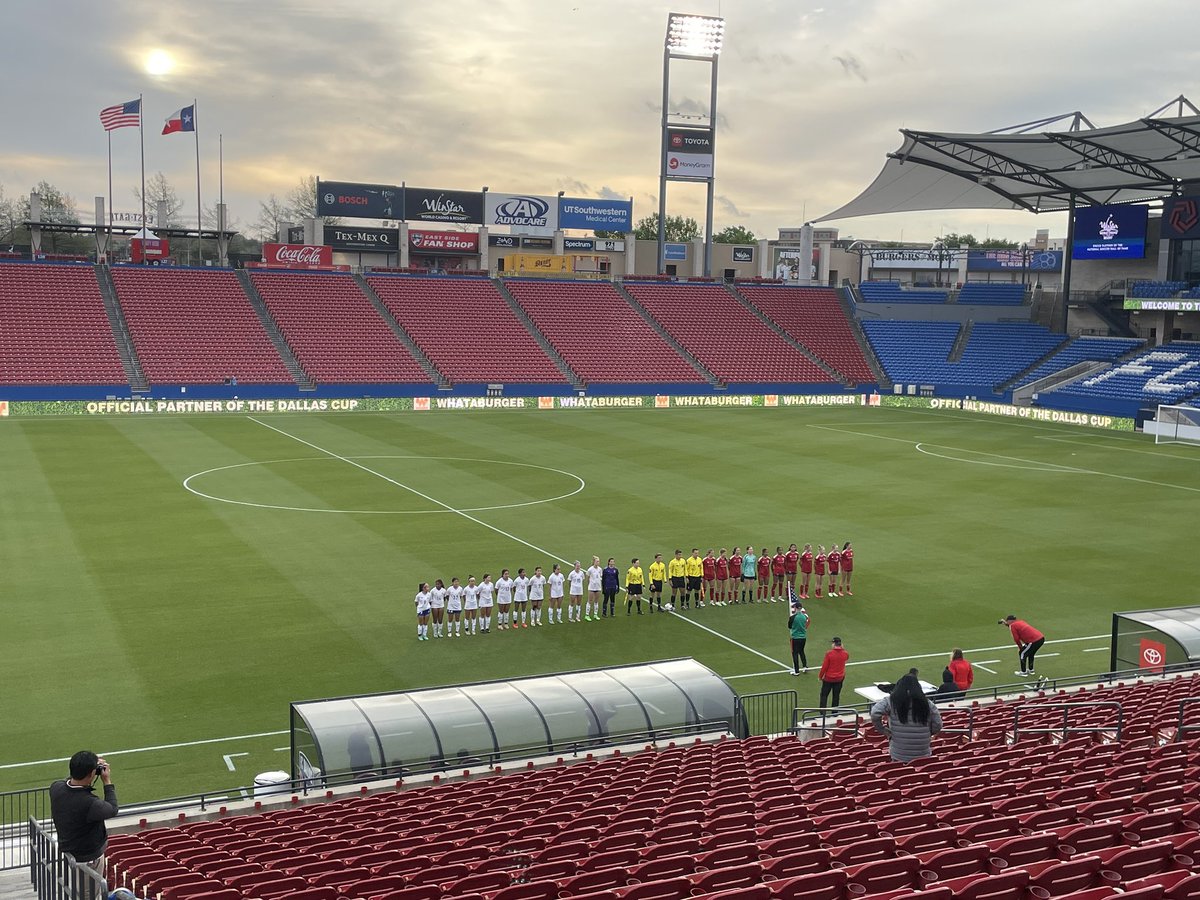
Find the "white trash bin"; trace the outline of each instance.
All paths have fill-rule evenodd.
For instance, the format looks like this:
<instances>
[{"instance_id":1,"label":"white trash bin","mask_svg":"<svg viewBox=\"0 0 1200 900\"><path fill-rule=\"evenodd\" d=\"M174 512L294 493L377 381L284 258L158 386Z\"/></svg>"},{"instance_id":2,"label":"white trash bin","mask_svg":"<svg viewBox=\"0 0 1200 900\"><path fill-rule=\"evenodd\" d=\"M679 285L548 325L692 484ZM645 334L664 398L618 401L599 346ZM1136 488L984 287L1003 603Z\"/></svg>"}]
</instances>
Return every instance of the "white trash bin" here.
<instances>
[{"instance_id":1,"label":"white trash bin","mask_svg":"<svg viewBox=\"0 0 1200 900\"><path fill-rule=\"evenodd\" d=\"M283 771L269 771L257 775L254 779L254 799L272 795L285 794L289 792L291 780L290 775Z\"/></svg>"}]
</instances>

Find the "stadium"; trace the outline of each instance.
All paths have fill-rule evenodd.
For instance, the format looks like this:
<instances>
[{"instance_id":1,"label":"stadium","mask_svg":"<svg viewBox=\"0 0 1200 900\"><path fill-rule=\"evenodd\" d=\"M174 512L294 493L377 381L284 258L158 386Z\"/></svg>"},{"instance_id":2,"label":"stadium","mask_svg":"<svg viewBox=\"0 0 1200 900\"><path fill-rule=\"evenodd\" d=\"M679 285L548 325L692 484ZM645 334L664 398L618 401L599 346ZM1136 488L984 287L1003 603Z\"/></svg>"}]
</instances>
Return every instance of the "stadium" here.
<instances>
[{"instance_id":1,"label":"stadium","mask_svg":"<svg viewBox=\"0 0 1200 900\"><path fill-rule=\"evenodd\" d=\"M313 184L312 205L246 253L223 202L193 226L117 222L111 196L96 196L94 222L63 221L37 191L0 249L0 446L3 456L4 740L0 746L0 896L341 900L664 900L681 897L846 900L1183 900L1200 896L1200 609L1191 595L1200 411L1199 112L1184 98L1121 125L1097 127L1079 114L981 134L901 129L902 142L839 208L766 239L714 242L720 17L669 14L665 41L657 236L639 227L644 201L578 192L414 187L400 167L388 183L360 179L351 157ZM844 238L856 217L971 209L981 222L1012 209L1067 215L1063 241L1043 229L1021 246ZM99 857L66 853L49 789L85 745L111 765L121 802ZM712 99L703 116L668 113L669 82L678 59L708 67ZM905 685L930 698L926 750L903 762L896 751ZM668 188L706 192L704 228L686 239L667 233ZM104 109L104 129L143 128L142 100ZM163 131L192 131L195 101Z\"/></svg>"}]
</instances>

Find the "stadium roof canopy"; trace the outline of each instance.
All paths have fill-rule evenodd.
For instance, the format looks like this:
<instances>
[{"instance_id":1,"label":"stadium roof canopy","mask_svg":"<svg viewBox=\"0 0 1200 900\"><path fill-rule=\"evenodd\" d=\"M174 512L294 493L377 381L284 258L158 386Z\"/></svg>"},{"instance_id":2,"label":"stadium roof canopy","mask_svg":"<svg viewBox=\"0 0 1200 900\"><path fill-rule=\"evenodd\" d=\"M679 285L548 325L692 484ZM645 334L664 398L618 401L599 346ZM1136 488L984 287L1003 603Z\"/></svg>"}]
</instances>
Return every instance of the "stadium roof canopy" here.
<instances>
[{"instance_id":1,"label":"stadium roof canopy","mask_svg":"<svg viewBox=\"0 0 1200 900\"><path fill-rule=\"evenodd\" d=\"M881 172L857 198L817 220L823 221L875 214L941 209L1014 209L1040 213L1067 210L1073 203L1084 206L1152 201L1178 193L1181 184L1200 180L1200 114L1182 116L1185 102L1192 113L1200 112L1185 98L1178 98L1180 117L1156 117L1161 111L1125 124L1095 129L1081 113L1071 114L1071 131L1032 131L1064 120L1062 116L982 134L901 130L904 139L900 148L890 154Z\"/></svg>"}]
</instances>

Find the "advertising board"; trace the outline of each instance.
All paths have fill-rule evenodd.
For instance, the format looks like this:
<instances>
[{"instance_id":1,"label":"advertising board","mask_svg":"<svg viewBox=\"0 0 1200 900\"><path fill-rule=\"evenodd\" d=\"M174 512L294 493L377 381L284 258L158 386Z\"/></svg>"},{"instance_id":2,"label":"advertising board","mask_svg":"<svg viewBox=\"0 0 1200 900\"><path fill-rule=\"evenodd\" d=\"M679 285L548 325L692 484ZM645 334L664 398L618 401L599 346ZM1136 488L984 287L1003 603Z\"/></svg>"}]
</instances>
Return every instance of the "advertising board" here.
<instances>
[{"instance_id":1,"label":"advertising board","mask_svg":"<svg viewBox=\"0 0 1200 900\"><path fill-rule=\"evenodd\" d=\"M403 219L403 188L391 185L327 181L317 181L317 216L324 216L358 218Z\"/></svg>"},{"instance_id":2,"label":"advertising board","mask_svg":"<svg viewBox=\"0 0 1200 900\"><path fill-rule=\"evenodd\" d=\"M485 194L484 224L489 227L508 227L517 233L527 234L550 235L558 228L558 197L489 192Z\"/></svg>"},{"instance_id":3,"label":"advertising board","mask_svg":"<svg viewBox=\"0 0 1200 900\"><path fill-rule=\"evenodd\" d=\"M352 251L369 251L387 253L395 253L399 251L399 229L359 228L341 225L334 226L325 225L325 238L328 244L333 250Z\"/></svg>"},{"instance_id":4,"label":"advertising board","mask_svg":"<svg viewBox=\"0 0 1200 900\"><path fill-rule=\"evenodd\" d=\"M404 197L404 217L409 222L435 222L469 224L482 224L484 211L483 193L478 191L473 192L465 191L406 187Z\"/></svg>"},{"instance_id":5,"label":"advertising board","mask_svg":"<svg viewBox=\"0 0 1200 900\"><path fill-rule=\"evenodd\" d=\"M1144 258L1149 207L1136 205L1084 207L1076 210L1072 253L1073 259L1080 260Z\"/></svg>"},{"instance_id":6,"label":"advertising board","mask_svg":"<svg viewBox=\"0 0 1200 900\"><path fill-rule=\"evenodd\" d=\"M559 227L563 229L572 229L628 232L632 230L633 215L632 202L627 200L587 199L562 197L559 204Z\"/></svg>"}]
</instances>

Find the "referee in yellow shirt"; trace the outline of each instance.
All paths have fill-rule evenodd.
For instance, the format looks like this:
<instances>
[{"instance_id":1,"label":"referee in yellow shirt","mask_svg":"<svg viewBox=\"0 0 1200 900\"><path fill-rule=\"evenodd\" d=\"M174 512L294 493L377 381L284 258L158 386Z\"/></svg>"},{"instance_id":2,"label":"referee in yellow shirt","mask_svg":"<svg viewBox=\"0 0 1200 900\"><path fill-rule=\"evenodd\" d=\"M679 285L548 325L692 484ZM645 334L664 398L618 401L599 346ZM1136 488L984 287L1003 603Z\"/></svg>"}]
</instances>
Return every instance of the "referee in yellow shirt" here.
<instances>
[{"instance_id":1,"label":"referee in yellow shirt","mask_svg":"<svg viewBox=\"0 0 1200 900\"><path fill-rule=\"evenodd\" d=\"M634 557L631 561L631 565L626 574L627 608L627 616L630 615L633 602L636 601L638 615L642 614L641 604L644 582L644 575L639 563L639 558Z\"/></svg>"},{"instance_id":2,"label":"referee in yellow shirt","mask_svg":"<svg viewBox=\"0 0 1200 900\"><path fill-rule=\"evenodd\" d=\"M652 614L655 610L655 604L657 603L658 611L662 612L661 600L664 582L666 578L666 565L662 559L662 554L656 554L654 559L649 568L649 608Z\"/></svg>"},{"instance_id":3,"label":"referee in yellow shirt","mask_svg":"<svg viewBox=\"0 0 1200 900\"><path fill-rule=\"evenodd\" d=\"M668 565L668 574L672 588L671 601L672 608L681 608L686 597L686 563L683 558L681 549L677 549L674 556Z\"/></svg>"},{"instance_id":4,"label":"referee in yellow shirt","mask_svg":"<svg viewBox=\"0 0 1200 900\"><path fill-rule=\"evenodd\" d=\"M699 555L699 548L693 548L692 555L685 561L687 583L684 604L685 609L691 607L691 597L693 593L699 606L701 596L703 567L703 560Z\"/></svg>"}]
</instances>

